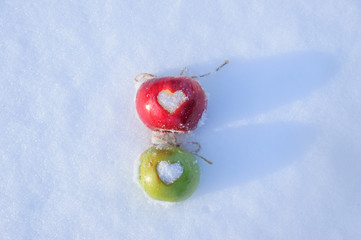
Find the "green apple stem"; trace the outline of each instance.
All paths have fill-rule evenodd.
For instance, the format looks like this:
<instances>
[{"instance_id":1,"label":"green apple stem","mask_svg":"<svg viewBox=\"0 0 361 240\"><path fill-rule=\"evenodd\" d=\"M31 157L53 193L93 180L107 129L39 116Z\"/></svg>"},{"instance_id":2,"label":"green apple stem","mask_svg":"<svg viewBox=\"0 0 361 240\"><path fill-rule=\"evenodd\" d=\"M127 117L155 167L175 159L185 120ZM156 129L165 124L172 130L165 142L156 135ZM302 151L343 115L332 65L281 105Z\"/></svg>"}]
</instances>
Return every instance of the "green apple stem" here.
<instances>
[{"instance_id":1,"label":"green apple stem","mask_svg":"<svg viewBox=\"0 0 361 240\"><path fill-rule=\"evenodd\" d=\"M206 162L211 165L214 163L204 157L198 154L198 153L193 152L191 153L202 159Z\"/></svg>"},{"instance_id":2,"label":"green apple stem","mask_svg":"<svg viewBox=\"0 0 361 240\"><path fill-rule=\"evenodd\" d=\"M177 139L176 133L155 132L154 132L153 131L152 139L152 143L155 145L161 145L168 146L179 147L179 145Z\"/></svg>"},{"instance_id":3,"label":"green apple stem","mask_svg":"<svg viewBox=\"0 0 361 240\"><path fill-rule=\"evenodd\" d=\"M190 152L193 154L197 156L205 161L209 164L211 165L214 163L204 157L198 154L198 153L201 149L201 146L199 142L188 142L190 143L197 146L197 149Z\"/></svg>"},{"instance_id":4,"label":"green apple stem","mask_svg":"<svg viewBox=\"0 0 361 240\"><path fill-rule=\"evenodd\" d=\"M184 145L183 146L185 145L183 144L178 144L177 137L176 133L163 133L153 132L152 141L154 145L159 146L165 146L180 147L180 145ZM184 144L191 144L195 145L197 147L196 149L191 151L189 149L188 151L193 154L207 162L207 163L211 165L213 164L213 162L198 154L201 149L201 146L199 142L192 141L194 142L187 142Z\"/></svg>"}]
</instances>

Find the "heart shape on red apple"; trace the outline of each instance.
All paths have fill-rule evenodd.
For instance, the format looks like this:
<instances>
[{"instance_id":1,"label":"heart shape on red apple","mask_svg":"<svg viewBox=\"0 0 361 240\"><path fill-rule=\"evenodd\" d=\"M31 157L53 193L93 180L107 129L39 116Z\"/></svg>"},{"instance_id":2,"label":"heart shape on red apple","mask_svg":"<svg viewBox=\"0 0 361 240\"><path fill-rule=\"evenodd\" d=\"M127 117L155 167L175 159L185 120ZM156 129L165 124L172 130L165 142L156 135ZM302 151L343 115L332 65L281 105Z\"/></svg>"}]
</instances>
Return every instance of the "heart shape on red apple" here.
<instances>
[{"instance_id":1,"label":"heart shape on red apple","mask_svg":"<svg viewBox=\"0 0 361 240\"><path fill-rule=\"evenodd\" d=\"M179 90L174 93L173 93L168 90L163 90L158 94L157 99L159 104L166 110L171 114L175 112L187 99L186 95L182 92L184 91Z\"/></svg>"},{"instance_id":2,"label":"heart shape on red apple","mask_svg":"<svg viewBox=\"0 0 361 240\"><path fill-rule=\"evenodd\" d=\"M169 77L154 78L145 82L139 87L136 98L136 106L138 114L143 123L152 130L157 131L166 131L181 132L185 133L193 130L196 128L201 117L206 108L207 103L206 94L198 82L192 78L185 76L167 76Z\"/></svg>"}]
</instances>

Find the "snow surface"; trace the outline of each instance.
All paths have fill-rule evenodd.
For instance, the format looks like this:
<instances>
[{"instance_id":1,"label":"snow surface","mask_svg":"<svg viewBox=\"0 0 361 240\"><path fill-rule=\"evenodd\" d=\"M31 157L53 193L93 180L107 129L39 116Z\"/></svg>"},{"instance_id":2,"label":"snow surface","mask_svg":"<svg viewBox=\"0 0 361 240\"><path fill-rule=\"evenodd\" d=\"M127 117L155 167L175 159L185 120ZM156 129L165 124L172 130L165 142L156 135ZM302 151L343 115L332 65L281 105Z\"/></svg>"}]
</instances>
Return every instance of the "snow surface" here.
<instances>
[{"instance_id":1,"label":"snow surface","mask_svg":"<svg viewBox=\"0 0 361 240\"><path fill-rule=\"evenodd\" d=\"M169 162L165 161L160 161L157 166L157 172L159 177L164 183L168 185L174 183L178 178L182 176L183 172L183 168L180 164L179 162L178 162L171 164Z\"/></svg>"},{"instance_id":2,"label":"snow surface","mask_svg":"<svg viewBox=\"0 0 361 240\"><path fill-rule=\"evenodd\" d=\"M361 23L361 5L359 0L286 0L158 1L34 1L2 0L0 6L0 239L331 239L361 239L361 233ZM190 76L210 72L226 59L231 62L220 71L208 77L199 79L209 97L206 123L189 137L203 146L200 154L214 162L212 166L200 160L201 182L195 194L186 201L173 205L157 204L146 198L133 180L135 160L151 145L151 133L138 119L134 105L135 91L133 77L139 73L150 73L158 76L177 75L184 66L188 67Z\"/></svg>"}]
</instances>

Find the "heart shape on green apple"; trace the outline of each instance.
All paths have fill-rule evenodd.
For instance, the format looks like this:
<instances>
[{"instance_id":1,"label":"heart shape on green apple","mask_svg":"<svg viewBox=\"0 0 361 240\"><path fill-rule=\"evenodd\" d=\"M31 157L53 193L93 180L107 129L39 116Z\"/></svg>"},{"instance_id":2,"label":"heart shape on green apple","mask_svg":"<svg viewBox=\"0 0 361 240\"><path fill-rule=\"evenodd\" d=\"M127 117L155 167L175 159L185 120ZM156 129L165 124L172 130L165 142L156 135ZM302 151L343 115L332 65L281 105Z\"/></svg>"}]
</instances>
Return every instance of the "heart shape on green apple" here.
<instances>
[{"instance_id":1,"label":"heart shape on green apple","mask_svg":"<svg viewBox=\"0 0 361 240\"><path fill-rule=\"evenodd\" d=\"M157 172L159 177L164 183L168 185L174 183L183 173L183 168L179 162L174 163L172 164L167 161L160 161L157 166Z\"/></svg>"}]
</instances>

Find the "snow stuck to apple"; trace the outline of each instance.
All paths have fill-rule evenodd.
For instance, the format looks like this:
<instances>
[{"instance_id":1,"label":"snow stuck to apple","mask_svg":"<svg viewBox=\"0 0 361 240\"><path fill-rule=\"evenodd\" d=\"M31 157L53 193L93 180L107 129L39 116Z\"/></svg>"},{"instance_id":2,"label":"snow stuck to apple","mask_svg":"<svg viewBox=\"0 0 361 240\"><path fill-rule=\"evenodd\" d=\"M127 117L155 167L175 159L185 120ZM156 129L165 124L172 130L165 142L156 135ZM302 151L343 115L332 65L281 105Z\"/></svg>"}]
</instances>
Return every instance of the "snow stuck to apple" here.
<instances>
[{"instance_id":1,"label":"snow stuck to apple","mask_svg":"<svg viewBox=\"0 0 361 240\"><path fill-rule=\"evenodd\" d=\"M163 182L168 185L174 183L178 178L182 176L183 172L183 168L179 162L171 164L169 162L165 161L161 161L157 166L157 172L159 177L162 181Z\"/></svg>"},{"instance_id":2,"label":"snow stuck to apple","mask_svg":"<svg viewBox=\"0 0 361 240\"><path fill-rule=\"evenodd\" d=\"M167 90L163 90L158 94L157 99L159 104L167 111L172 114L173 113L188 99L186 96L183 92L184 91L179 90L173 93L171 91Z\"/></svg>"}]
</instances>

